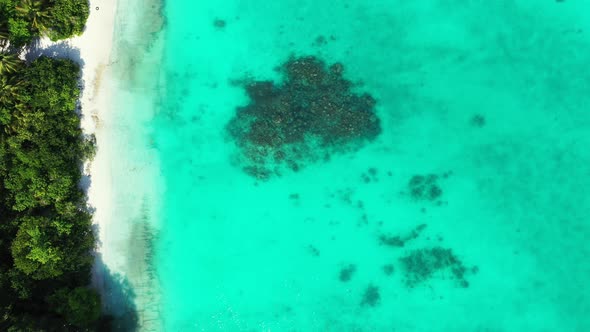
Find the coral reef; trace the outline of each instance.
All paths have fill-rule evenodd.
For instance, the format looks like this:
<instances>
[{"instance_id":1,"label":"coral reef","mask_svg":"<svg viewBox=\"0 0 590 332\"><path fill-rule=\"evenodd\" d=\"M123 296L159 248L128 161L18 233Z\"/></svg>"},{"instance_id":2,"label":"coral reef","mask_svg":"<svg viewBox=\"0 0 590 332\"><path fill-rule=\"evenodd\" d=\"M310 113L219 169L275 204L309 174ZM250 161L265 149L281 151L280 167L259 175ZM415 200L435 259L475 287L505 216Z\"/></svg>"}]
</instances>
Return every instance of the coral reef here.
<instances>
[{"instance_id":1,"label":"coral reef","mask_svg":"<svg viewBox=\"0 0 590 332\"><path fill-rule=\"evenodd\" d=\"M215 28L221 29L225 28L227 23L226 22L225 20L219 18L214 20L213 24Z\"/></svg>"},{"instance_id":2,"label":"coral reef","mask_svg":"<svg viewBox=\"0 0 590 332\"><path fill-rule=\"evenodd\" d=\"M379 304L380 300L380 295L379 288L371 284L366 288L361 301L361 306L367 306L374 307Z\"/></svg>"},{"instance_id":3,"label":"coral reef","mask_svg":"<svg viewBox=\"0 0 590 332\"><path fill-rule=\"evenodd\" d=\"M236 113L227 126L228 134L236 143L239 149L239 163L246 173L260 179L267 179L273 175L280 175L282 169L286 168L296 172L307 163L328 160L331 154L355 151L376 138L381 132L380 122L375 112L376 100L369 94L357 94L352 91L352 83L343 77L344 67L340 62L327 67L323 61L313 56L291 57L278 69L283 77L283 82L279 84L269 81L250 81L242 83L251 101L247 106L237 108Z\"/></svg>"},{"instance_id":4,"label":"coral reef","mask_svg":"<svg viewBox=\"0 0 590 332\"><path fill-rule=\"evenodd\" d=\"M420 224L413 229L410 233L404 236L395 235L395 236L383 234L379 236L379 240L380 244L393 247L404 247L407 242L416 239L420 234L426 227L426 224Z\"/></svg>"},{"instance_id":5,"label":"coral reef","mask_svg":"<svg viewBox=\"0 0 590 332\"><path fill-rule=\"evenodd\" d=\"M416 200L435 201L441 197L443 192L437 182L440 176L432 174L428 175L414 175L408 183L408 190L411 197Z\"/></svg>"},{"instance_id":6,"label":"coral reef","mask_svg":"<svg viewBox=\"0 0 590 332\"><path fill-rule=\"evenodd\" d=\"M393 274L395 270L394 265L392 264L386 264L382 267L383 273L387 276L389 276Z\"/></svg>"},{"instance_id":7,"label":"coral reef","mask_svg":"<svg viewBox=\"0 0 590 332\"><path fill-rule=\"evenodd\" d=\"M479 114L476 114L471 118L470 123L472 126L480 128L485 126L486 122L486 120L484 116Z\"/></svg>"},{"instance_id":8,"label":"coral reef","mask_svg":"<svg viewBox=\"0 0 590 332\"><path fill-rule=\"evenodd\" d=\"M451 279L455 280L460 287L468 288L469 284L465 277L467 273L476 271L476 268L472 268L470 272L450 248L434 247L433 248L412 250L405 256L399 259L404 273L406 286L413 287L430 279L438 273L450 272Z\"/></svg>"},{"instance_id":9,"label":"coral reef","mask_svg":"<svg viewBox=\"0 0 590 332\"><path fill-rule=\"evenodd\" d=\"M356 266L353 264L349 264L341 269L339 276L339 280L342 282L346 282L350 281L350 280L356 271Z\"/></svg>"},{"instance_id":10,"label":"coral reef","mask_svg":"<svg viewBox=\"0 0 590 332\"><path fill-rule=\"evenodd\" d=\"M320 255L320 251L315 246L311 245L310 244L307 248L309 253L313 256L315 257L319 257Z\"/></svg>"},{"instance_id":11,"label":"coral reef","mask_svg":"<svg viewBox=\"0 0 590 332\"><path fill-rule=\"evenodd\" d=\"M376 168L372 167L368 169L367 172L362 174L361 177L361 178L364 183L377 182L378 182L378 176L377 178L378 171Z\"/></svg>"}]
</instances>

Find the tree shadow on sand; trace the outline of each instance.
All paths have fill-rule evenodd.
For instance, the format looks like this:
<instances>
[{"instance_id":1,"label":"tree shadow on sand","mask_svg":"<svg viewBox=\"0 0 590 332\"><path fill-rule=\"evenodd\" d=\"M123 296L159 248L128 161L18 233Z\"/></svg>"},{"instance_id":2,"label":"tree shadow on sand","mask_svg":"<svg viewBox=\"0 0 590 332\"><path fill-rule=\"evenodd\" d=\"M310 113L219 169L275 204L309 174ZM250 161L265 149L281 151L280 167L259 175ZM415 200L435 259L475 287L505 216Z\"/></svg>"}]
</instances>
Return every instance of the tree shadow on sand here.
<instances>
[{"instance_id":1,"label":"tree shadow on sand","mask_svg":"<svg viewBox=\"0 0 590 332\"><path fill-rule=\"evenodd\" d=\"M101 256L97 255L95 259L94 274L94 278L93 282L96 288L99 289L102 295L102 302L104 315L99 331L118 331L125 332L138 330L138 313L135 303L136 295L130 283L127 278L118 273L113 273L104 263Z\"/></svg>"},{"instance_id":2,"label":"tree shadow on sand","mask_svg":"<svg viewBox=\"0 0 590 332\"><path fill-rule=\"evenodd\" d=\"M43 47L40 40L37 40L29 46L25 55L25 59L28 63L39 57L44 56L55 58L66 58L71 60L78 64L80 67L84 67L84 62L81 57L79 48L72 46L68 41L64 41L56 42L48 46Z\"/></svg>"}]
</instances>

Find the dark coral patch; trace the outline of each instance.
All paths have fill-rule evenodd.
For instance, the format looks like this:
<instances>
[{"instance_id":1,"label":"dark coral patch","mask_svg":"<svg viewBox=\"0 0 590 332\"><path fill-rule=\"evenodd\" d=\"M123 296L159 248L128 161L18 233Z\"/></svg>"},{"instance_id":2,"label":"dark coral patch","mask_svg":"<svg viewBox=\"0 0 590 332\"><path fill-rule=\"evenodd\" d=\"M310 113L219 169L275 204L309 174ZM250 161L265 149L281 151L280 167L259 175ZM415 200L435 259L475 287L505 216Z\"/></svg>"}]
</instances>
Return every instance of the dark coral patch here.
<instances>
[{"instance_id":1,"label":"dark coral patch","mask_svg":"<svg viewBox=\"0 0 590 332\"><path fill-rule=\"evenodd\" d=\"M438 247L433 248L412 250L405 256L399 259L402 266L405 277L405 282L408 287L413 287L430 279L438 273L445 273L450 274L451 279L455 280L458 285L465 288L469 286L466 276L470 272L454 253L449 249Z\"/></svg>"},{"instance_id":2,"label":"dark coral patch","mask_svg":"<svg viewBox=\"0 0 590 332\"><path fill-rule=\"evenodd\" d=\"M225 28L227 23L226 22L225 20L219 19L215 19L213 23L213 24L216 28L221 29Z\"/></svg>"},{"instance_id":3,"label":"dark coral patch","mask_svg":"<svg viewBox=\"0 0 590 332\"><path fill-rule=\"evenodd\" d=\"M239 149L240 165L248 174L263 179L280 174L281 170L286 169L297 171L307 163L328 160L331 154L354 151L362 147L366 142L374 140L381 132L380 122L375 113L376 100L369 94L357 94L352 91L352 83L343 77L344 65L337 63L327 67L323 61L315 57L292 57L278 69L283 77L283 82L279 84L271 81L252 81L243 83L251 103L237 109L236 114L227 126L230 137L235 141Z\"/></svg>"},{"instance_id":4,"label":"dark coral patch","mask_svg":"<svg viewBox=\"0 0 590 332\"><path fill-rule=\"evenodd\" d=\"M339 279L342 282L346 282L350 281L352 277L355 274L356 270L356 266L353 264L351 264L346 266L340 270Z\"/></svg>"},{"instance_id":5,"label":"dark coral patch","mask_svg":"<svg viewBox=\"0 0 590 332\"><path fill-rule=\"evenodd\" d=\"M435 201L441 197L443 193L442 190L438 184L439 176L432 174L427 175L414 175L408 183L408 190L410 195L413 199L418 200Z\"/></svg>"},{"instance_id":6,"label":"dark coral patch","mask_svg":"<svg viewBox=\"0 0 590 332\"><path fill-rule=\"evenodd\" d=\"M477 114L471 117L470 123L472 126L480 128L485 126L486 122L486 120L484 116L479 114Z\"/></svg>"},{"instance_id":7,"label":"dark coral patch","mask_svg":"<svg viewBox=\"0 0 590 332\"><path fill-rule=\"evenodd\" d=\"M383 235L383 234L379 236L379 240L380 244L393 247L403 247L405 244L405 240L403 239L399 236L395 236Z\"/></svg>"},{"instance_id":8,"label":"dark coral patch","mask_svg":"<svg viewBox=\"0 0 590 332\"><path fill-rule=\"evenodd\" d=\"M393 264L385 264L387 265L383 265L382 269L384 274L388 276L390 276L394 273L395 269Z\"/></svg>"},{"instance_id":9,"label":"dark coral patch","mask_svg":"<svg viewBox=\"0 0 590 332\"><path fill-rule=\"evenodd\" d=\"M377 182L378 182L378 171L376 168L372 167L370 168L369 168L367 172L362 174L361 177L364 183Z\"/></svg>"},{"instance_id":10,"label":"dark coral patch","mask_svg":"<svg viewBox=\"0 0 590 332\"><path fill-rule=\"evenodd\" d=\"M309 253L313 256L315 257L319 257L320 255L320 251L315 246L311 245L310 244L307 248Z\"/></svg>"},{"instance_id":11,"label":"dark coral patch","mask_svg":"<svg viewBox=\"0 0 590 332\"><path fill-rule=\"evenodd\" d=\"M426 227L426 224L420 224L414 228L411 232L403 236L399 235L389 235L383 234L379 236L379 240L380 244L392 247L404 247L406 243L415 239L419 237L419 236Z\"/></svg>"},{"instance_id":12,"label":"dark coral patch","mask_svg":"<svg viewBox=\"0 0 590 332\"><path fill-rule=\"evenodd\" d=\"M361 306L367 306L374 307L378 305L380 301L381 297L380 296L379 288L371 284L366 288L361 301Z\"/></svg>"},{"instance_id":13,"label":"dark coral patch","mask_svg":"<svg viewBox=\"0 0 590 332\"><path fill-rule=\"evenodd\" d=\"M322 35L320 35L314 40L313 45L313 46L320 47L318 46L323 46L327 44L327 38Z\"/></svg>"}]
</instances>

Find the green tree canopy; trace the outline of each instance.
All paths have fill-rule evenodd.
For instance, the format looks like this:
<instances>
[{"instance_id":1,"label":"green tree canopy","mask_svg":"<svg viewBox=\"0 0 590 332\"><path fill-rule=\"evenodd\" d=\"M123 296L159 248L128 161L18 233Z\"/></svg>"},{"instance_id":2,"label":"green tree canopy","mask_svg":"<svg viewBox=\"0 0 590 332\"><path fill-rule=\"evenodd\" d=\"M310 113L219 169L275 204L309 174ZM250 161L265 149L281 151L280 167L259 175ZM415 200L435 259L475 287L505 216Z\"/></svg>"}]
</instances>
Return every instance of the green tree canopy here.
<instances>
[{"instance_id":1,"label":"green tree canopy","mask_svg":"<svg viewBox=\"0 0 590 332\"><path fill-rule=\"evenodd\" d=\"M87 0L53 0L49 11L50 13L50 19L48 23L49 29L50 29L49 36L52 40L56 40L68 38L72 36L79 35L83 32L85 24L89 14L89 4Z\"/></svg>"},{"instance_id":2,"label":"green tree canopy","mask_svg":"<svg viewBox=\"0 0 590 332\"><path fill-rule=\"evenodd\" d=\"M65 253L58 246L55 242L55 232L49 220L39 217L26 217L21 220L18 232L12 246L12 254L16 268L35 279L44 279L56 277L63 273L63 257Z\"/></svg>"},{"instance_id":3,"label":"green tree canopy","mask_svg":"<svg viewBox=\"0 0 590 332\"><path fill-rule=\"evenodd\" d=\"M54 14L47 16L35 14L23 7L34 2L15 0L0 0L0 46L8 47L9 53L0 53L0 331L92 331L99 327L94 323L100 314L100 302L96 293L84 287L89 285L95 239L83 191L78 187L81 177L81 164L94 150L92 138L84 138L80 126L80 119L76 111L79 94L79 65L69 60L41 57L25 65L16 55L21 45L37 35L29 20L34 16L39 19L52 18L82 9L80 0L45 0L40 8ZM80 31L87 16L83 15L60 23L63 27L52 29L49 23L47 33L61 32L60 38L71 32ZM6 35L11 45L6 44Z\"/></svg>"},{"instance_id":4,"label":"green tree canopy","mask_svg":"<svg viewBox=\"0 0 590 332\"><path fill-rule=\"evenodd\" d=\"M89 4L88 0L0 0L0 46L4 46L9 42L12 47L19 48L31 42L33 38L45 35L49 36L53 40L66 39L82 33L89 14Z\"/></svg>"},{"instance_id":5,"label":"green tree canopy","mask_svg":"<svg viewBox=\"0 0 590 332\"><path fill-rule=\"evenodd\" d=\"M46 5L46 2L41 0L21 0L16 9L18 18L19 17L26 20L30 25L33 30L42 33L46 30L46 26L50 18L50 15Z\"/></svg>"},{"instance_id":6,"label":"green tree canopy","mask_svg":"<svg viewBox=\"0 0 590 332\"><path fill-rule=\"evenodd\" d=\"M79 287L72 290L66 288L58 289L55 293L48 297L48 302L56 313L64 316L70 324L80 327L86 327L97 321L101 312L101 305L100 298L95 290L83 287Z\"/></svg>"},{"instance_id":7,"label":"green tree canopy","mask_svg":"<svg viewBox=\"0 0 590 332\"><path fill-rule=\"evenodd\" d=\"M79 118L75 112L77 99L79 95L78 80L78 66L70 60L53 60L42 56L25 69L20 100L21 106L13 109L11 122L6 125L11 135L6 139L7 151L12 157L7 165L8 171L4 184L10 192L9 197L14 211L21 211L38 206L47 206L67 200L74 201L82 197L76 185L81 176L79 167L80 159L87 149L82 138L82 132L79 126Z\"/></svg>"}]
</instances>

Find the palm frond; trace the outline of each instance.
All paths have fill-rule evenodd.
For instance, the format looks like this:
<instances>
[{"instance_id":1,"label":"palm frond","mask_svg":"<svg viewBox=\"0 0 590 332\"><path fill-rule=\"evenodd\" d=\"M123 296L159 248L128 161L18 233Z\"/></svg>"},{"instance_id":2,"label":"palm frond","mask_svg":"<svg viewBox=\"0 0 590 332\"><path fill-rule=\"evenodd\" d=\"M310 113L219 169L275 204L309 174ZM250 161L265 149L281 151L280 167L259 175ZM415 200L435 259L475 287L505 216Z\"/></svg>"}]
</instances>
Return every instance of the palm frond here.
<instances>
[{"instance_id":1,"label":"palm frond","mask_svg":"<svg viewBox=\"0 0 590 332\"><path fill-rule=\"evenodd\" d=\"M22 63L22 62L18 57L16 54L6 53L0 53L0 74L11 73L17 70L18 68Z\"/></svg>"}]
</instances>

